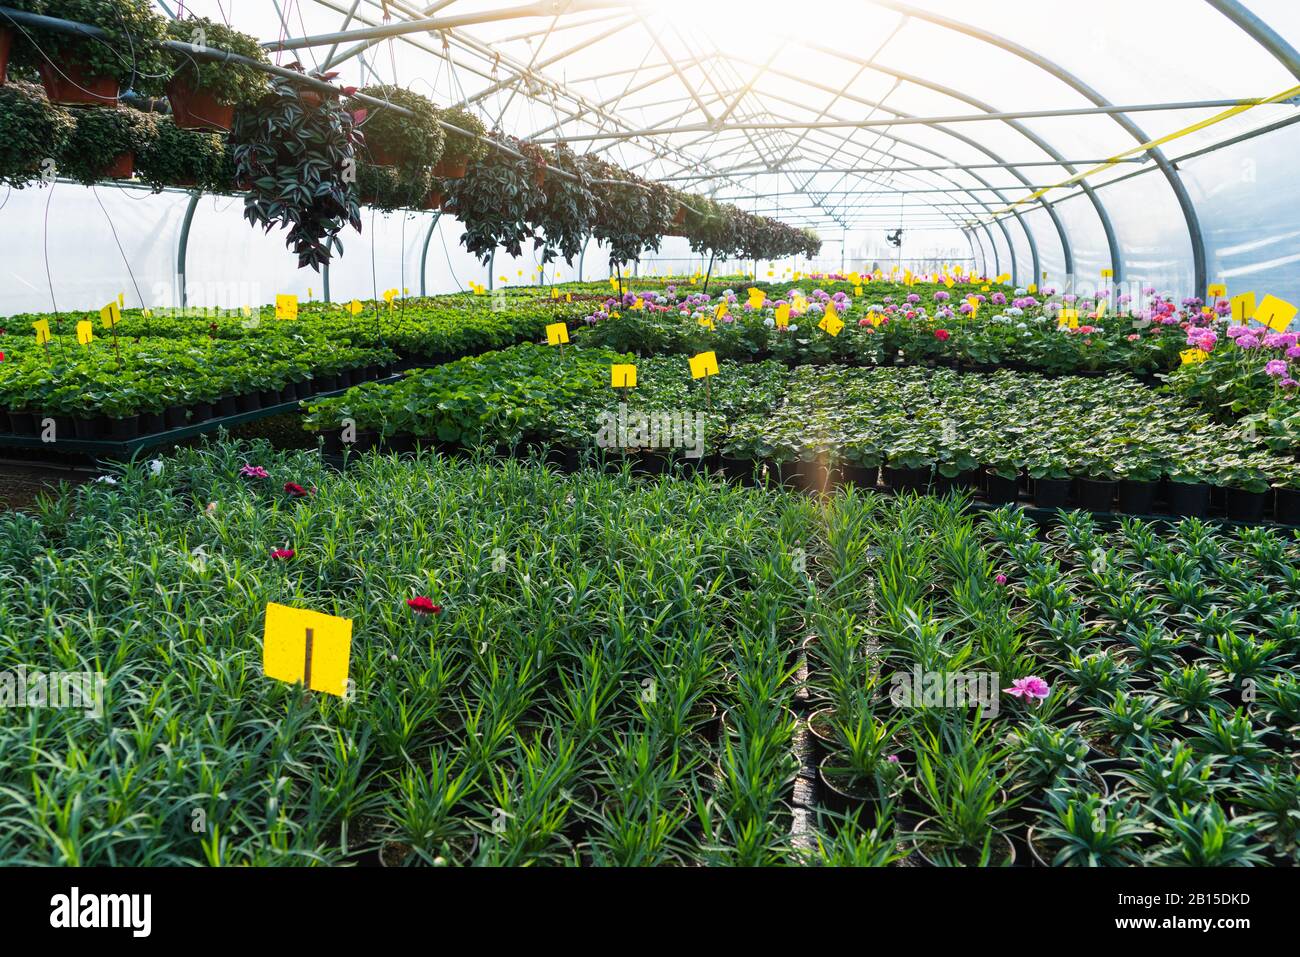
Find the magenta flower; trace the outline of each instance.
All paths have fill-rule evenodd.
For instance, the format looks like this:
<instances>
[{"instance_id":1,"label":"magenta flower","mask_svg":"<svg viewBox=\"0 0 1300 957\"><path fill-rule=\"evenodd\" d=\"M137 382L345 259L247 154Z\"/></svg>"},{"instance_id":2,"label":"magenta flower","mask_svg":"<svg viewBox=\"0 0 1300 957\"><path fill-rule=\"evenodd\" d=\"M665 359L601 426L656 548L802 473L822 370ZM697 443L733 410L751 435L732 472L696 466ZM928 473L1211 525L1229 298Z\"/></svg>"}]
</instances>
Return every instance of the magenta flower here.
<instances>
[{"instance_id":1,"label":"magenta flower","mask_svg":"<svg viewBox=\"0 0 1300 957\"><path fill-rule=\"evenodd\" d=\"M1005 574L1000 573L996 576L995 581L999 586L1003 586L1007 584L1008 580Z\"/></svg>"},{"instance_id":2,"label":"magenta flower","mask_svg":"<svg viewBox=\"0 0 1300 957\"><path fill-rule=\"evenodd\" d=\"M1238 347L1244 350L1253 350L1260 347L1260 340L1254 334L1247 334L1239 335L1236 339L1236 343Z\"/></svg>"},{"instance_id":3,"label":"magenta flower","mask_svg":"<svg viewBox=\"0 0 1300 957\"><path fill-rule=\"evenodd\" d=\"M1283 360L1272 360L1265 364L1264 372L1268 375L1274 377L1285 376L1288 371L1288 364Z\"/></svg>"},{"instance_id":4,"label":"magenta flower","mask_svg":"<svg viewBox=\"0 0 1300 957\"><path fill-rule=\"evenodd\" d=\"M1029 676L1024 678L1014 679L1012 687L1004 692L1025 700L1028 700L1036 705L1047 698L1050 693L1050 687L1044 679L1036 676Z\"/></svg>"},{"instance_id":5,"label":"magenta flower","mask_svg":"<svg viewBox=\"0 0 1300 957\"><path fill-rule=\"evenodd\" d=\"M260 466L254 466L245 464L240 470L240 475L244 477L255 478L266 478L270 475L265 468Z\"/></svg>"}]
</instances>

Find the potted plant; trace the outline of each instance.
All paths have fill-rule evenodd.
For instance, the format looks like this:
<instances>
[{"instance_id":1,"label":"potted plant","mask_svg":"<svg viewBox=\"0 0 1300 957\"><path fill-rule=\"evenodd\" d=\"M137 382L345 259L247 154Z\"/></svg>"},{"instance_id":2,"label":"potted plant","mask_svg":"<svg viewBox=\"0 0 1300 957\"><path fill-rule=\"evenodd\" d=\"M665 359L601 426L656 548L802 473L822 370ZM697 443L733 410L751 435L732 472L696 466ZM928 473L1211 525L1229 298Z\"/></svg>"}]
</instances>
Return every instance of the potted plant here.
<instances>
[{"instance_id":1,"label":"potted plant","mask_svg":"<svg viewBox=\"0 0 1300 957\"><path fill-rule=\"evenodd\" d=\"M1300 525L1300 466L1293 464L1276 467L1273 483L1276 493L1276 520L1280 523L1288 525Z\"/></svg>"},{"instance_id":2,"label":"potted plant","mask_svg":"<svg viewBox=\"0 0 1300 957\"><path fill-rule=\"evenodd\" d=\"M1214 469L1198 454L1180 453L1174 457L1168 469L1168 507L1171 514L1181 517L1203 517L1209 512L1211 489L1209 481Z\"/></svg>"},{"instance_id":3,"label":"potted plant","mask_svg":"<svg viewBox=\"0 0 1300 957\"><path fill-rule=\"evenodd\" d=\"M439 123L440 111L432 102L419 93L394 85L382 84L364 87L358 92L409 110L414 116L405 115L394 110L371 106L359 100L349 98L344 107L363 117L359 122L365 135L371 161L376 166L400 167L404 170L423 170L435 166L443 156L446 136Z\"/></svg>"},{"instance_id":4,"label":"potted plant","mask_svg":"<svg viewBox=\"0 0 1300 957\"><path fill-rule=\"evenodd\" d=\"M72 112L48 102L41 87L35 84L12 82L0 88L0 182L19 189L34 181L40 181L45 159L59 154L76 127Z\"/></svg>"},{"instance_id":5,"label":"potted plant","mask_svg":"<svg viewBox=\"0 0 1300 957\"><path fill-rule=\"evenodd\" d=\"M514 257L522 256L522 242L535 237L529 217L545 198L535 181L536 160L520 149L522 142L505 136L500 142L511 149L492 149L461 178L448 181L446 185L449 194L447 210L458 218L466 229L460 240L470 252L486 264L499 246Z\"/></svg>"},{"instance_id":6,"label":"potted plant","mask_svg":"<svg viewBox=\"0 0 1300 957\"><path fill-rule=\"evenodd\" d=\"M1148 515L1153 514L1158 483L1167 468L1167 462L1155 454L1145 450L1131 449L1115 465L1114 470L1118 480L1118 511L1127 514Z\"/></svg>"},{"instance_id":7,"label":"potted plant","mask_svg":"<svg viewBox=\"0 0 1300 957\"><path fill-rule=\"evenodd\" d=\"M571 174L572 178L556 176L548 183L541 202L529 212L529 223L539 235L533 242L540 249L543 264L553 262L558 252L570 266L581 253L592 232L596 211L596 190L591 184L590 162L584 157L578 157L566 146L561 144L543 158L550 164Z\"/></svg>"},{"instance_id":8,"label":"potted plant","mask_svg":"<svg viewBox=\"0 0 1300 957\"><path fill-rule=\"evenodd\" d=\"M1051 808L1027 833L1028 845L1035 860L1040 866L1129 867L1141 864L1141 840L1151 832L1144 822L1140 805L1133 802L1108 798L1104 795L1081 788L1061 788L1047 792Z\"/></svg>"},{"instance_id":9,"label":"potted plant","mask_svg":"<svg viewBox=\"0 0 1300 957\"><path fill-rule=\"evenodd\" d=\"M123 106L86 108L77 111L75 128L60 151L58 166L61 173L89 186L103 178L128 179L134 175L135 155L153 145L158 136L156 116Z\"/></svg>"},{"instance_id":10,"label":"potted plant","mask_svg":"<svg viewBox=\"0 0 1300 957\"><path fill-rule=\"evenodd\" d=\"M442 153L434 167L434 176L440 179L451 180L463 178L467 173L469 166L484 158L489 148L484 139L488 132L476 115L466 110L454 108L440 110L440 121L453 129L448 129L444 125L445 141Z\"/></svg>"},{"instance_id":11,"label":"potted plant","mask_svg":"<svg viewBox=\"0 0 1300 957\"><path fill-rule=\"evenodd\" d=\"M15 36L15 32L6 21L0 19L0 86L7 84L7 72L11 57ZM4 5L21 12L42 13L45 0L13 0ZM25 43L20 46L19 55L13 59L16 65L31 66L37 61L33 58L40 55Z\"/></svg>"},{"instance_id":12,"label":"potted plant","mask_svg":"<svg viewBox=\"0 0 1300 957\"><path fill-rule=\"evenodd\" d=\"M216 134L184 130L178 127L171 117L161 116L156 119L156 138L141 148L136 158L136 166L141 179L153 186L156 192L167 186L207 191L216 191L226 187L223 178L226 173L226 147L223 138Z\"/></svg>"},{"instance_id":13,"label":"potted plant","mask_svg":"<svg viewBox=\"0 0 1300 957\"><path fill-rule=\"evenodd\" d=\"M350 182L346 175L365 139L355 128L353 117L334 99L322 100L317 108L308 108L298 96L298 83L276 76L270 80L271 92L255 106L237 113L231 136L234 147L236 180L252 187L245 201L245 218L268 229L277 224L289 228L286 244L298 255L299 266L309 266L317 270L331 259L332 250L343 251L338 235L347 224L361 232L361 222L355 182Z\"/></svg>"},{"instance_id":14,"label":"potted plant","mask_svg":"<svg viewBox=\"0 0 1300 957\"><path fill-rule=\"evenodd\" d=\"M120 87L127 86L138 93L147 95L161 92L161 78L168 74L168 60L159 44L166 38L166 20L154 11L150 0L59 0L57 7L43 4L44 10L65 19L99 28L107 34L107 40L93 39L37 28L30 31L39 49L37 66L49 98L52 103L109 105L116 104Z\"/></svg>"},{"instance_id":15,"label":"potted plant","mask_svg":"<svg viewBox=\"0 0 1300 957\"><path fill-rule=\"evenodd\" d=\"M1041 457L1029 459L1026 464L1028 475L1034 481L1033 489L1034 503L1036 507L1046 509L1063 509L1068 506L1071 486L1071 477L1070 470L1062 460L1051 452Z\"/></svg>"},{"instance_id":16,"label":"potted plant","mask_svg":"<svg viewBox=\"0 0 1300 957\"><path fill-rule=\"evenodd\" d=\"M1265 468L1268 464L1267 458L1259 453L1223 455L1218 459L1214 485L1224 488L1227 516L1230 520L1256 523L1262 520L1267 503L1270 484Z\"/></svg>"},{"instance_id":17,"label":"potted plant","mask_svg":"<svg viewBox=\"0 0 1300 957\"><path fill-rule=\"evenodd\" d=\"M363 162L357 166L357 191L360 202L386 212L391 212L401 209L419 209L424 207L433 186L433 180L430 168L379 166Z\"/></svg>"},{"instance_id":18,"label":"potted plant","mask_svg":"<svg viewBox=\"0 0 1300 957\"><path fill-rule=\"evenodd\" d=\"M230 131L235 108L257 104L268 91L266 74L243 64L200 60L184 53L171 52L174 72L166 87L176 126L182 130L207 130ZM166 25L170 38L199 47L209 46L264 63L269 63L266 53L255 38L230 28L221 22L201 17L190 17L183 20L172 20Z\"/></svg>"}]
</instances>

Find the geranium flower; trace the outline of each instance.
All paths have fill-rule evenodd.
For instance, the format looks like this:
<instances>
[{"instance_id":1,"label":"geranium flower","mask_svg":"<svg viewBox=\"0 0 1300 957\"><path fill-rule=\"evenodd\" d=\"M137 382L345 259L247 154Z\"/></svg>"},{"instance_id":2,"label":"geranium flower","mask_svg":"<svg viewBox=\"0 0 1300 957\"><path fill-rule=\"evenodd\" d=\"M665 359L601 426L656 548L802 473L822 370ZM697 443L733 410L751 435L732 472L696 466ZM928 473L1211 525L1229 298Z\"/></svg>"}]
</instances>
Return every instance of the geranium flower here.
<instances>
[{"instance_id":1,"label":"geranium flower","mask_svg":"<svg viewBox=\"0 0 1300 957\"><path fill-rule=\"evenodd\" d=\"M1015 679L1012 687L1004 691L1023 700L1028 700L1036 705L1047 698L1050 693L1050 687L1046 681L1036 675L1023 678Z\"/></svg>"},{"instance_id":2,"label":"geranium flower","mask_svg":"<svg viewBox=\"0 0 1300 957\"><path fill-rule=\"evenodd\" d=\"M265 468L260 466L247 465L241 466L240 473L241 476L251 478L266 478L270 475Z\"/></svg>"},{"instance_id":3,"label":"geranium flower","mask_svg":"<svg viewBox=\"0 0 1300 957\"><path fill-rule=\"evenodd\" d=\"M939 329L934 332L936 339L943 341L947 341L950 337L949 331L945 329Z\"/></svg>"},{"instance_id":4,"label":"geranium flower","mask_svg":"<svg viewBox=\"0 0 1300 957\"><path fill-rule=\"evenodd\" d=\"M1126 337L1128 341L1135 341L1141 338L1140 334L1136 333L1132 333Z\"/></svg>"},{"instance_id":5,"label":"geranium flower","mask_svg":"<svg viewBox=\"0 0 1300 957\"><path fill-rule=\"evenodd\" d=\"M270 554L270 557L280 560L285 560L292 559L295 555L295 550L291 548L274 549Z\"/></svg>"},{"instance_id":6,"label":"geranium flower","mask_svg":"<svg viewBox=\"0 0 1300 957\"><path fill-rule=\"evenodd\" d=\"M440 615L443 609L441 605L433 603L431 599L425 596L417 596L417 597L406 600L406 604L418 615Z\"/></svg>"},{"instance_id":7,"label":"geranium flower","mask_svg":"<svg viewBox=\"0 0 1300 957\"><path fill-rule=\"evenodd\" d=\"M309 494L307 490L297 483L290 482L286 482L283 487L284 491L294 497L305 497Z\"/></svg>"}]
</instances>

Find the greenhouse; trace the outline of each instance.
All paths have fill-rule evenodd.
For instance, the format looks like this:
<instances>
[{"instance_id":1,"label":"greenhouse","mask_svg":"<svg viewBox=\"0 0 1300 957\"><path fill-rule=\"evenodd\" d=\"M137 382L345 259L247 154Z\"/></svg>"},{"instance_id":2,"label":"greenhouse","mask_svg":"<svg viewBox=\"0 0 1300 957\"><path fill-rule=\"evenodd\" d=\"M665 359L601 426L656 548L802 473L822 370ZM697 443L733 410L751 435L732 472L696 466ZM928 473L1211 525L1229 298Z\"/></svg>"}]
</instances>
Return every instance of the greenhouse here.
<instances>
[{"instance_id":1,"label":"greenhouse","mask_svg":"<svg viewBox=\"0 0 1300 957\"><path fill-rule=\"evenodd\" d=\"M1287 867L1300 863L1300 75L1300 6L1288 0L1099 0L1084 11L1061 0L657 0L0 0L0 675L0 863L12 868L293 866L872 867L903 875L977 868ZM72 877L43 923L86 927ZM1100 918L1189 918L1120 899ZM1250 923L1251 908L1225 902L1212 918Z\"/></svg>"}]
</instances>

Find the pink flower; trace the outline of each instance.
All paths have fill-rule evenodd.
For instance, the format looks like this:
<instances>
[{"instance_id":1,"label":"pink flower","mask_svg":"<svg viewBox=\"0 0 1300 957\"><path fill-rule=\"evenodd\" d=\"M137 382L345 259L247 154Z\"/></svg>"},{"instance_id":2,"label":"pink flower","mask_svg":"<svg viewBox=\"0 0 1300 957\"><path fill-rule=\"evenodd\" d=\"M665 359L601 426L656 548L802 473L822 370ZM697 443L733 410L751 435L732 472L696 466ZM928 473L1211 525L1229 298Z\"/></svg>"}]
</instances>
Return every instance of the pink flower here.
<instances>
[{"instance_id":1,"label":"pink flower","mask_svg":"<svg viewBox=\"0 0 1300 957\"><path fill-rule=\"evenodd\" d=\"M1275 377L1280 376L1285 376L1288 371L1287 363L1283 360L1272 360L1266 363L1264 371L1267 375Z\"/></svg>"},{"instance_id":2,"label":"pink flower","mask_svg":"<svg viewBox=\"0 0 1300 957\"><path fill-rule=\"evenodd\" d=\"M436 604L429 598L425 596L417 596L417 597L406 600L406 604L418 615L440 615L443 609L441 605Z\"/></svg>"},{"instance_id":3,"label":"pink flower","mask_svg":"<svg viewBox=\"0 0 1300 957\"><path fill-rule=\"evenodd\" d=\"M295 550L291 548L275 549L270 554L271 557L275 559L284 560L292 559L295 555Z\"/></svg>"},{"instance_id":4,"label":"pink flower","mask_svg":"<svg viewBox=\"0 0 1300 957\"><path fill-rule=\"evenodd\" d=\"M948 330L944 329L939 329L934 332L935 338L941 341L945 341L950 338L950 334Z\"/></svg>"},{"instance_id":5,"label":"pink flower","mask_svg":"<svg viewBox=\"0 0 1300 957\"><path fill-rule=\"evenodd\" d=\"M1047 698L1050 693L1050 687L1046 681L1036 675L1023 678L1015 679L1012 687L1004 692L1022 699L1027 699L1036 705Z\"/></svg>"},{"instance_id":6,"label":"pink flower","mask_svg":"<svg viewBox=\"0 0 1300 957\"><path fill-rule=\"evenodd\" d=\"M897 755L892 754L887 756L886 760L890 763L896 764L900 763L899 758Z\"/></svg>"},{"instance_id":7,"label":"pink flower","mask_svg":"<svg viewBox=\"0 0 1300 957\"><path fill-rule=\"evenodd\" d=\"M1136 341L1141 338L1140 334L1136 333L1132 333L1126 337L1128 341Z\"/></svg>"},{"instance_id":8,"label":"pink flower","mask_svg":"<svg viewBox=\"0 0 1300 957\"><path fill-rule=\"evenodd\" d=\"M240 475L244 477L255 478L266 478L270 475L265 468L260 466L254 466L245 464L240 470Z\"/></svg>"},{"instance_id":9,"label":"pink flower","mask_svg":"<svg viewBox=\"0 0 1300 957\"><path fill-rule=\"evenodd\" d=\"M1005 574L1000 573L996 576L995 581L999 586L1003 586L1007 584L1008 580Z\"/></svg>"}]
</instances>

